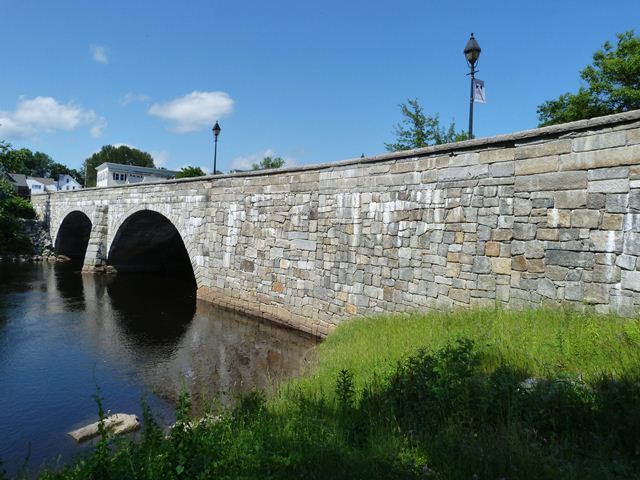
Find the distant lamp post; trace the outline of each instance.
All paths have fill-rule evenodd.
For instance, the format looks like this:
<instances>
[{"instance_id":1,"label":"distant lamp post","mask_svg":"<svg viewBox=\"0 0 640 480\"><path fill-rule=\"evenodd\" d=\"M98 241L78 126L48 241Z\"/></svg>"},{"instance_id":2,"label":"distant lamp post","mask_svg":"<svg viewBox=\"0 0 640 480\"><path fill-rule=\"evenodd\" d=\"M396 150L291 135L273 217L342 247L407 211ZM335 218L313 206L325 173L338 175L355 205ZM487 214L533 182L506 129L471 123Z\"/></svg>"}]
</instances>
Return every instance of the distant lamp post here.
<instances>
[{"instance_id":1,"label":"distant lamp post","mask_svg":"<svg viewBox=\"0 0 640 480\"><path fill-rule=\"evenodd\" d=\"M469 138L473 139L473 117L474 95L474 79L477 72L475 68L481 52L481 49L472 32L471 35L464 49L464 54L470 68L471 83L470 98L469 126L468 133Z\"/></svg>"},{"instance_id":2,"label":"distant lamp post","mask_svg":"<svg viewBox=\"0 0 640 480\"><path fill-rule=\"evenodd\" d=\"M217 120L216 122L212 129L214 137L214 167L213 174L215 175L217 171L217 147L218 137L221 131L221 128Z\"/></svg>"}]
</instances>

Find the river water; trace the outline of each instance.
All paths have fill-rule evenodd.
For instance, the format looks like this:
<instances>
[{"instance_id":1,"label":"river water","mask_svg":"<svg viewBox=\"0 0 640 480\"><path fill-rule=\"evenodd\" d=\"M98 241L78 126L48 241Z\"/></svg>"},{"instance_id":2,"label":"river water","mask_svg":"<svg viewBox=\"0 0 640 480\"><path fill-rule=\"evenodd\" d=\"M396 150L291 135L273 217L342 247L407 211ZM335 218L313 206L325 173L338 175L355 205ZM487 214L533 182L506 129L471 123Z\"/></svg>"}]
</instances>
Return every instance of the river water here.
<instances>
[{"instance_id":1,"label":"river water","mask_svg":"<svg viewBox=\"0 0 640 480\"><path fill-rule=\"evenodd\" d=\"M0 264L0 456L8 473L15 474L28 456L31 473L46 461L48 465L67 462L86 447L76 445L67 432L97 420L97 408L94 398L99 389L105 409L115 413L136 413L141 419L141 402L143 398L166 424L172 423L174 403L181 389L187 389L197 405L214 398L226 404L240 392L256 388L264 390L297 373L316 341L299 333L218 309L196 299L193 284L178 279L130 274L110 276L81 274L79 265L70 262L62 264Z\"/></svg>"}]
</instances>

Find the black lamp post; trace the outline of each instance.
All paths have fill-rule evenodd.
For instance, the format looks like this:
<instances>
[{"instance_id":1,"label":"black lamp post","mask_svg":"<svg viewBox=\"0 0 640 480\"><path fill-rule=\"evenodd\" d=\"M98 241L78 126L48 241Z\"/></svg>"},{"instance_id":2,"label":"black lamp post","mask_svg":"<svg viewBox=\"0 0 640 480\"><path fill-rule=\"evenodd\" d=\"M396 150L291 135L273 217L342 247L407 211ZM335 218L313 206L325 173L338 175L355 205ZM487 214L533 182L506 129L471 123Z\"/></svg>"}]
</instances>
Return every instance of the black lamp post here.
<instances>
[{"instance_id":1,"label":"black lamp post","mask_svg":"<svg viewBox=\"0 0 640 480\"><path fill-rule=\"evenodd\" d=\"M214 166L213 175L216 175L217 171L217 144L219 133L220 135L221 128L217 120L216 122L212 129L214 137Z\"/></svg>"},{"instance_id":2,"label":"black lamp post","mask_svg":"<svg viewBox=\"0 0 640 480\"><path fill-rule=\"evenodd\" d=\"M471 35L464 49L464 53L470 68L471 81L470 100L469 126L468 133L469 138L473 139L473 116L474 94L473 87L474 89L474 79L476 71L475 67L481 53L481 49L472 32Z\"/></svg>"}]
</instances>

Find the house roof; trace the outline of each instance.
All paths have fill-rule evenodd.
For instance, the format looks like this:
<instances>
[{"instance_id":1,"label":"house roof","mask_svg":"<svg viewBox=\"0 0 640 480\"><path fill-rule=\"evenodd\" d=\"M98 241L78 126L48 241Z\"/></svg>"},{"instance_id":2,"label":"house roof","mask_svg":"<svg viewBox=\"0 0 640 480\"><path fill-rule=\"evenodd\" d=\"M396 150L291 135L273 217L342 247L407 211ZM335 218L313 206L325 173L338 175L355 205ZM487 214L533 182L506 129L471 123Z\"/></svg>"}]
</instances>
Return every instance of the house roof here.
<instances>
[{"instance_id":1,"label":"house roof","mask_svg":"<svg viewBox=\"0 0 640 480\"><path fill-rule=\"evenodd\" d=\"M67 177L72 180L76 182L77 183L79 183L72 175L68 174L60 174L58 177L58 181L63 178L67 178Z\"/></svg>"},{"instance_id":2,"label":"house roof","mask_svg":"<svg viewBox=\"0 0 640 480\"><path fill-rule=\"evenodd\" d=\"M6 173L7 176L12 183L19 187L28 187L28 185L26 181L26 176L22 174L10 173Z\"/></svg>"},{"instance_id":3,"label":"house roof","mask_svg":"<svg viewBox=\"0 0 640 480\"><path fill-rule=\"evenodd\" d=\"M47 185L55 185L56 183L57 182L53 179L49 178L35 177L31 177L31 176L27 178L30 179L31 179L36 181L42 184Z\"/></svg>"},{"instance_id":4,"label":"house roof","mask_svg":"<svg viewBox=\"0 0 640 480\"><path fill-rule=\"evenodd\" d=\"M108 168L111 170L115 170L134 173L151 174L164 177L174 177L179 172L170 170L130 165L120 164L105 162L96 167L96 171L100 171Z\"/></svg>"}]
</instances>

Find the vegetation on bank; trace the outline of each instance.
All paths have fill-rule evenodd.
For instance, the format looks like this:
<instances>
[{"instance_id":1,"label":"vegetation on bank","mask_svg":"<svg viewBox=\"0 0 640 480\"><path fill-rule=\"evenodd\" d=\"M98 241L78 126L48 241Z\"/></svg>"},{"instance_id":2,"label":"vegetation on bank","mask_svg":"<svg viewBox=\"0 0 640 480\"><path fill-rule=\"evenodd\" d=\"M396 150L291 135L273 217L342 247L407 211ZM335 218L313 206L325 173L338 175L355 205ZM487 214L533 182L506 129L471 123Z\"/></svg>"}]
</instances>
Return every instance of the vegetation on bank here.
<instances>
[{"instance_id":1,"label":"vegetation on bank","mask_svg":"<svg viewBox=\"0 0 640 480\"><path fill-rule=\"evenodd\" d=\"M213 422L189 423L189 399L183 395L177 410L178 423L167 437L148 411L139 440L103 438L92 452L60 471L42 471L41 479L138 478L301 478L564 479L634 478L640 470L640 321L553 310L514 312L480 311L404 316L385 316L350 321L340 326L317 350L317 357L304 377L285 384L268 400L259 392L242 397L234 409L220 412Z\"/></svg>"},{"instance_id":2,"label":"vegetation on bank","mask_svg":"<svg viewBox=\"0 0 640 480\"><path fill-rule=\"evenodd\" d=\"M12 185L7 181L0 177L0 255L11 255L30 254L34 250L31 241L24 231L24 226L19 219L31 219L35 218L35 211L29 201L16 195Z\"/></svg>"}]
</instances>

